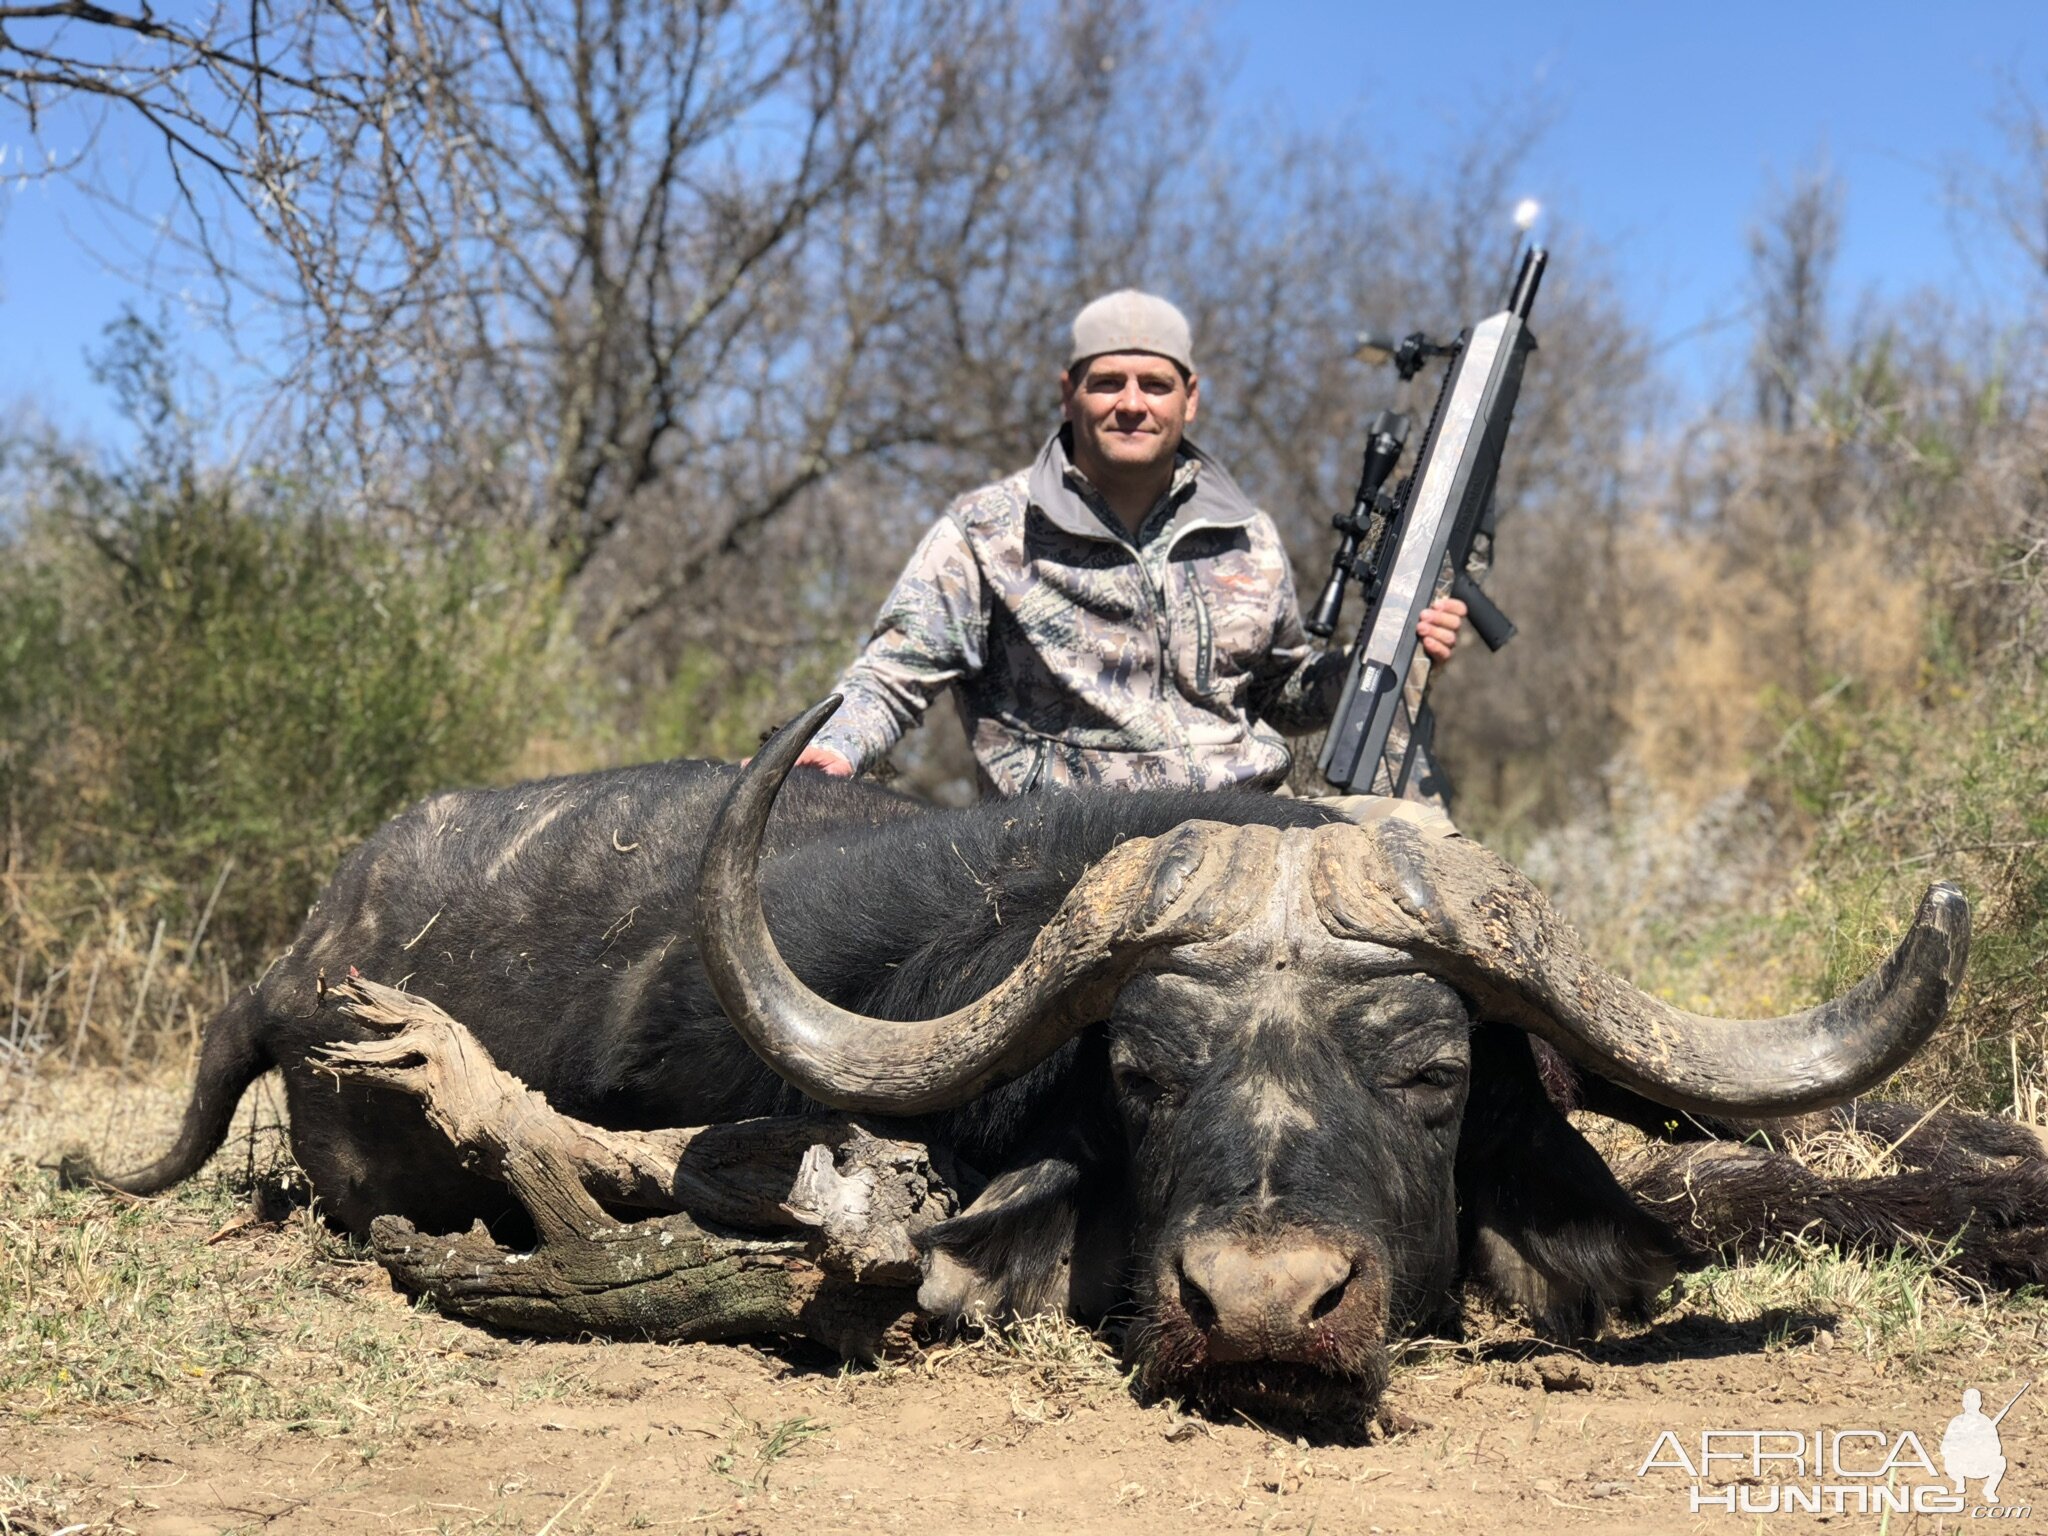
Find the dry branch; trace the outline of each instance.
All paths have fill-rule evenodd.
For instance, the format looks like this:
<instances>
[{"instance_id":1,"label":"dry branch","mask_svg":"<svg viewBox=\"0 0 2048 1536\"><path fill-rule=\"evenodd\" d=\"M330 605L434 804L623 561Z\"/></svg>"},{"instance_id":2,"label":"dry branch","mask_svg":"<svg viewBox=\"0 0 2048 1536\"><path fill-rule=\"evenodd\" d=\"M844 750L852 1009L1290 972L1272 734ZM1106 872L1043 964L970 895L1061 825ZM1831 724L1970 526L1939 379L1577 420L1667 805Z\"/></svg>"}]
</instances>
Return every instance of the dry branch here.
<instances>
[{"instance_id":1,"label":"dry branch","mask_svg":"<svg viewBox=\"0 0 2048 1536\"><path fill-rule=\"evenodd\" d=\"M959 1207L952 1183L923 1146L881 1137L842 1117L761 1119L714 1127L641 1132L611 1131L555 1112L540 1094L497 1066L467 1028L424 999L353 976L328 994L346 1013L379 1034L326 1048L318 1062L341 1077L415 1097L473 1171L509 1185L531 1216L541 1242L533 1252L508 1251L480 1227L455 1237L426 1236L398 1217L374 1223L373 1250L402 1289L430 1297L450 1314L524 1332L711 1340L763 1334L804 1335L852 1357L869 1357L907 1339L918 1276L916 1235ZM632 1221L613 1213L619 1208L672 1214Z\"/></svg>"}]
</instances>

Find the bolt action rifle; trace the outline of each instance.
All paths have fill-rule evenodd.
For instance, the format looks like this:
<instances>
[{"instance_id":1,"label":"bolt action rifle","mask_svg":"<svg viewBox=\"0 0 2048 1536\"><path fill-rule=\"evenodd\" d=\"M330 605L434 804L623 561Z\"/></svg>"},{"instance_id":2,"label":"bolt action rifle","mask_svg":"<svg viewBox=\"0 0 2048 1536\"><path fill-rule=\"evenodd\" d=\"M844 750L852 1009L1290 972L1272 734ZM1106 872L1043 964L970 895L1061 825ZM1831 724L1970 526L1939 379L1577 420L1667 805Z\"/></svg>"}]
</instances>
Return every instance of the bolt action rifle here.
<instances>
[{"instance_id":1,"label":"bolt action rifle","mask_svg":"<svg viewBox=\"0 0 2048 1536\"><path fill-rule=\"evenodd\" d=\"M1430 664L1419 648L1417 625L1424 609L1444 592L1467 603L1472 625L1491 650L1499 650L1516 630L1474 580L1470 566L1489 553L1495 524L1494 485L1527 355L1537 346L1527 322L1548 257L1541 247L1528 250L1514 279L1507 307L1445 344L1414 334L1396 346L1373 336L1361 338L1361 357L1391 361L1406 382L1433 357L1451 360L1412 472L1389 493L1385 485L1401 455L1410 425L1408 416L1383 411L1372 421L1353 508L1332 523L1342 537L1329 580L1304 627L1321 638L1334 632L1349 580L1358 579L1367 603L1341 700L1318 759L1325 778L1342 792L1402 795L1429 748L1435 720L1424 698Z\"/></svg>"}]
</instances>

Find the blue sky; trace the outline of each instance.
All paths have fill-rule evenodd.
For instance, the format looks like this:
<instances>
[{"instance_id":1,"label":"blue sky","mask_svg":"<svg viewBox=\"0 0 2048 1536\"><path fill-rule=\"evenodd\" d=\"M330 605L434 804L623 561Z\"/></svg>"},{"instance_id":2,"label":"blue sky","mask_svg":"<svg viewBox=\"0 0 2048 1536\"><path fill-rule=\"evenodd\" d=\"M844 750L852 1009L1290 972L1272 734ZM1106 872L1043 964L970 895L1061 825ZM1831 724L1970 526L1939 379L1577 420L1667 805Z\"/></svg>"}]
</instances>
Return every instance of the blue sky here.
<instances>
[{"instance_id":1,"label":"blue sky","mask_svg":"<svg viewBox=\"0 0 2048 1536\"><path fill-rule=\"evenodd\" d=\"M1853 4L1477 4L1428 6L1313 2L1215 6L1202 48L1215 56L1226 112L1359 127L1385 155L1425 160L1506 102L1545 104L1552 122L1531 160L1527 191L1545 200L1554 231L1565 226L1600 243L1628 304L1652 338L1669 343L1659 357L1683 401L1707 400L1730 378L1744 345L1740 325L1712 325L1741 307L1747 231L1769 182L1823 160L1843 179L1847 196L1838 289L1844 307L1866 292L1895 297L1931 284L1971 303L2008 304L2017 273L2001 256L1959 246L1947 201L1948 172L1960 160L1995 164L2006 152L1987 118L2008 80L2048 98L2048 4L1992 0L1932 7L1874 0ZM100 431L110 413L83 360L125 301L153 314L156 301L88 248L109 243L107 219L61 184L14 185L21 125L0 118L0 143L10 145L0 187L0 403L34 402L50 419ZM147 203L160 168L145 142L114 133L103 146ZM150 244L127 231L116 267L146 267Z\"/></svg>"},{"instance_id":2,"label":"blue sky","mask_svg":"<svg viewBox=\"0 0 2048 1536\"><path fill-rule=\"evenodd\" d=\"M1846 192L1837 300L1845 310L1866 294L1897 297L1932 284L1966 304L2009 305L2018 274L2002 251L1962 253L1949 207L1950 172L1960 160L1999 164L2008 155L1989 114L2010 82L2048 100L2048 4L1998 0L1956 0L1945 6L1862 0L1857 3L1663 3L1402 5L1319 3L1237 5L1219 13L1215 40L1236 63L1231 100L1311 123L1335 117L1359 127L1388 154L1424 157L1483 120L1499 101L1542 102L1553 117L1531 160L1527 191L1545 200L1552 218L1599 241L1635 315L1666 348L1660 357L1685 399L1709 398L1730 376L1747 342L1739 325L1700 329L1743 306L1747 234L1770 182L1823 162L1842 178Z\"/></svg>"}]
</instances>

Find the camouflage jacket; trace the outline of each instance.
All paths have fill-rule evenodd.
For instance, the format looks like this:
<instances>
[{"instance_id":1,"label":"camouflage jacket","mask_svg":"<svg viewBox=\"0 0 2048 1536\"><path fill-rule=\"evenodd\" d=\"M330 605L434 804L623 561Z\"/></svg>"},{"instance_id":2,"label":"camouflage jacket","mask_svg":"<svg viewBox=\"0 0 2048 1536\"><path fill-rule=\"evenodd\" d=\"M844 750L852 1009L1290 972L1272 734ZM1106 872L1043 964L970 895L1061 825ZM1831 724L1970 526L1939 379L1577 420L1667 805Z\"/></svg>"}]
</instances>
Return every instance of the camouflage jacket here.
<instances>
[{"instance_id":1,"label":"camouflage jacket","mask_svg":"<svg viewBox=\"0 0 2048 1536\"><path fill-rule=\"evenodd\" d=\"M865 648L836 684L847 700L817 739L864 771L882 758L945 686L956 688L986 792L1011 795L1047 786L1089 784L1129 787L1276 787L1285 780L1292 757L1281 732L1305 732L1328 722L1344 677L1344 657L1312 648L1302 627L1289 561L1271 519L1251 505L1223 468L1187 443L1168 493L1148 515L1135 543L1070 461L1063 432L1054 436L1030 468L963 497L930 529L884 604Z\"/></svg>"}]
</instances>

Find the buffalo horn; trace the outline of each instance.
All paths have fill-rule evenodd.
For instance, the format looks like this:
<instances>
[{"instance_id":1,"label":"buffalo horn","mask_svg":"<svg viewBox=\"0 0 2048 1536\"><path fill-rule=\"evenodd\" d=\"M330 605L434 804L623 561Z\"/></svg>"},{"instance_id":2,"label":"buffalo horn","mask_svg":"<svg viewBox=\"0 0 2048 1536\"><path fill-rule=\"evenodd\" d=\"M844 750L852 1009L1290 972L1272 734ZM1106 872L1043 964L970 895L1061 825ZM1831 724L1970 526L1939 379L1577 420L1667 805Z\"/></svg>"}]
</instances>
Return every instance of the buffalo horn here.
<instances>
[{"instance_id":1,"label":"buffalo horn","mask_svg":"<svg viewBox=\"0 0 2048 1536\"><path fill-rule=\"evenodd\" d=\"M809 1097L834 1108L905 1115L936 1112L968 1101L986 1088L1026 1071L1104 1012L1123 973L1143 950L1172 936L1165 919L1182 928L1208 841L1198 826L1123 844L1091 867L1039 935L1020 966L982 998L944 1017L922 1021L881 1020L839 1007L812 991L784 962L770 933L763 907L758 868L762 843L776 795L806 744L840 703L835 694L778 731L742 772L721 806L707 845L698 890L699 949L708 978L726 1015L762 1060Z\"/></svg>"},{"instance_id":2,"label":"buffalo horn","mask_svg":"<svg viewBox=\"0 0 2048 1536\"><path fill-rule=\"evenodd\" d=\"M1399 819L1367 826L1321 829L1323 848L1315 865L1319 907L1332 931L1400 948L1468 994L1482 1017L1513 1023L1544 1037L1607 1077L1675 1110L1756 1118L1796 1114L1837 1104L1875 1086L1903 1065L1938 1027L1962 978L1969 942L1969 905L1959 889L1946 883L1930 886L1910 927L1889 958L1838 998L1777 1019L1731 1020L1692 1014L1644 992L1590 959L1580 938L1525 876L1481 845L1458 838L1429 839Z\"/></svg>"}]
</instances>

